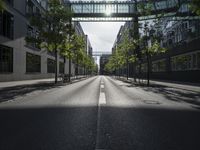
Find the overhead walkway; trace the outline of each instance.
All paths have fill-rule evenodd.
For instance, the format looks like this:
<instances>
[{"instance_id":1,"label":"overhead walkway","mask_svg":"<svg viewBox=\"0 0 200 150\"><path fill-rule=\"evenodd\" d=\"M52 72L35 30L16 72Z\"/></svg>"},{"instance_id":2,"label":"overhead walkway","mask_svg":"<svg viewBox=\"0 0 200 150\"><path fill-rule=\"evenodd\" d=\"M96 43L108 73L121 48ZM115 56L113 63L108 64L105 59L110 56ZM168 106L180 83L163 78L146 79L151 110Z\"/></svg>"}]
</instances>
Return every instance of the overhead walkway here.
<instances>
[{"instance_id":1,"label":"overhead walkway","mask_svg":"<svg viewBox=\"0 0 200 150\"><path fill-rule=\"evenodd\" d=\"M88 1L82 0L64 0L65 5L66 5L70 6L74 13L73 20L76 21L125 21L130 20L134 17L139 17L140 20L145 19L148 15L150 19L159 14L172 15L174 15L180 7L181 3L183 3L188 0L126 0L120 1L116 0L112 1L100 0L101 1L93 0L86 0ZM151 16L145 11L143 10L150 10L151 12Z\"/></svg>"},{"instance_id":2,"label":"overhead walkway","mask_svg":"<svg viewBox=\"0 0 200 150\"><path fill-rule=\"evenodd\" d=\"M92 55L95 56L100 56L107 55L111 55L112 53L112 52L98 51L94 51Z\"/></svg>"}]
</instances>

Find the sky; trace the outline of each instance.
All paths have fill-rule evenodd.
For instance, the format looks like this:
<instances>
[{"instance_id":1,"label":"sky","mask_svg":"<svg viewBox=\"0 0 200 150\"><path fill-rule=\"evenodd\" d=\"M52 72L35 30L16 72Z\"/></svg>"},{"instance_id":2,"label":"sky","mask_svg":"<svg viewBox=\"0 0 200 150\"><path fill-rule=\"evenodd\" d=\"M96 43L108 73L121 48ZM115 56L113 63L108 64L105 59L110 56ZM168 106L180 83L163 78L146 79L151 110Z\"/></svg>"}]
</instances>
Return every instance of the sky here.
<instances>
[{"instance_id":1,"label":"sky","mask_svg":"<svg viewBox=\"0 0 200 150\"><path fill-rule=\"evenodd\" d=\"M123 26L124 22L81 22L81 25L84 31L84 33L88 35L90 42L93 48L93 51L103 51L107 52L112 50L113 45L119 30L122 24Z\"/></svg>"}]
</instances>

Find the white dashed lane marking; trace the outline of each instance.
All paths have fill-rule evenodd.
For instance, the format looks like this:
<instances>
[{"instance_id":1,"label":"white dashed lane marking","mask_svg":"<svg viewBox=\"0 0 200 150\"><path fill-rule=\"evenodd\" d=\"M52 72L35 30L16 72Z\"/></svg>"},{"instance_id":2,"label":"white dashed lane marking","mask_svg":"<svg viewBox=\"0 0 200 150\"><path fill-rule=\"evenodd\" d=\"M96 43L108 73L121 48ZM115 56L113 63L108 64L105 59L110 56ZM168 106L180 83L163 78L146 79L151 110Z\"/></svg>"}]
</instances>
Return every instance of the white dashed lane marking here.
<instances>
[{"instance_id":1,"label":"white dashed lane marking","mask_svg":"<svg viewBox=\"0 0 200 150\"><path fill-rule=\"evenodd\" d=\"M99 97L98 108L97 123L97 128L96 143L95 150L104 150L100 148L100 138L99 140L100 136L100 125L101 111L100 109L102 108L100 107L106 105L106 102L105 89L104 83L101 78L100 86Z\"/></svg>"},{"instance_id":2,"label":"white dashed lane marking","mask_svg":"<svg viewBox=\"0 0 200 150\"><path fill-rule=\"evenodd\" d=\"M99 101L99 105L106 104L105 88L104 83L104 82L101 81L100 88L100 92Z\"/></svg>"}]
</instances>

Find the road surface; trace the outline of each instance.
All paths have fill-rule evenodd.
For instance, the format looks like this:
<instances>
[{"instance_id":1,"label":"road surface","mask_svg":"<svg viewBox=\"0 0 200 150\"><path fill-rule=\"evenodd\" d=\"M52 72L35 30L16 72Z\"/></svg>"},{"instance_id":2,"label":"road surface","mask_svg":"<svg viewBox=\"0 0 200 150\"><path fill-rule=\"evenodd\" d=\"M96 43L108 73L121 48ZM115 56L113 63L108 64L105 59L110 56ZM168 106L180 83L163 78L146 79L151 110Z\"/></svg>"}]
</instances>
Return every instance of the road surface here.
<instances>
[{"instance_id":1,"label":"road surface","mask_svg":"<svg viewBox=\"0 0 200 150\"><path fill-rule=\"evenodd\" d=\"M135 86L115 79L110 77L100 76L96 76L73 84L62 86L45 87L35 88L29 86L21 89L7 91L3 94L7 96L1 97L3 101L0 105L0 150L199 150L200 148L200 93L189 90L185 90L166 86L146 87Z\"/></svg>"}]
</instances>

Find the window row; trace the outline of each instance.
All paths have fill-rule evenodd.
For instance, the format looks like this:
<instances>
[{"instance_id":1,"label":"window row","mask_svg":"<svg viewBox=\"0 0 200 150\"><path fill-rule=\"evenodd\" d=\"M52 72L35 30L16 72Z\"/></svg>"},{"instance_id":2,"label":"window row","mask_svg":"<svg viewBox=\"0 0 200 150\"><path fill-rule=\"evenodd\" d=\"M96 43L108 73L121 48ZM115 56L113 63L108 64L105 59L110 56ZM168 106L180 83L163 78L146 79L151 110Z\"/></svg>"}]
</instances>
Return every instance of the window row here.
<instances>
[{"instance_id":1,"label":"window row","mask_svg":"<svg viewBox=\"0 0 200 150\"><path fill-rule=\"evenodd\" d=\"M172 57L171 60L171 67L172 71L178 71L191 70L195 70L200 69L200 51L196 52L195 52L181 55Z\"/></svg>"},{"instance_id":2,"label":"window row","mask_svg":"<svg viewBox=\"0 0 200 150\"><path fill-rule=\"evenodd\" d=\"M196 70L200 70L200 51L196 51L198 52L194 52L180 55L171 57L170 62L171 67L171 71L179 71ZM151 71L154 72L165 72L167 67L167 63L166 59L160 59L162 60L153 61L151 64ZM145 64L141 64L141 72L147 72L147 63L143 63ZM136 69L139 74L139 64L136 68Z\"/></svg>"},{"instance_id":3,"label":"window row","mask_svg":"<svg viewBox=\"0 0 200 150\"><path fill-rule=\"evenodd\" d=\"M5 46L1 46L0 44L0 73L12 73L13 71L13 49ZM41 73L41 56L37 55L27 52L26 55L26 73ZM47 73L55 73L55 70L56 64L55 60L48 58L47 61ZM63 62L59 62L59 73L64 73L64 64Z\"/></svg>"},{"instance_id":4,"label":"window row","mask_svg":"<svg viewBox=\"0 0 200 150\"><path fill-rule=\"evenodd\" d=\"M133 5L123 4L93 4L95 5L91 4L76 4L75 6L74 4L72 9L73 9L75 13L103 13L107 12L114 13L126 13L133 12L134 5L133 7Z\"/></svg>"},{"instance_id":5,"label":"window row","mask_svg":"<svg viewBox=\"0 0 200 150\"><path fill-rule=\"evenodd\" d=\"M3 12L0 12L0 35L1 35L8 38L13 39L14 25L14 19L13 15L8 12L4 10Z\"/></svg>"}]
</instances>

